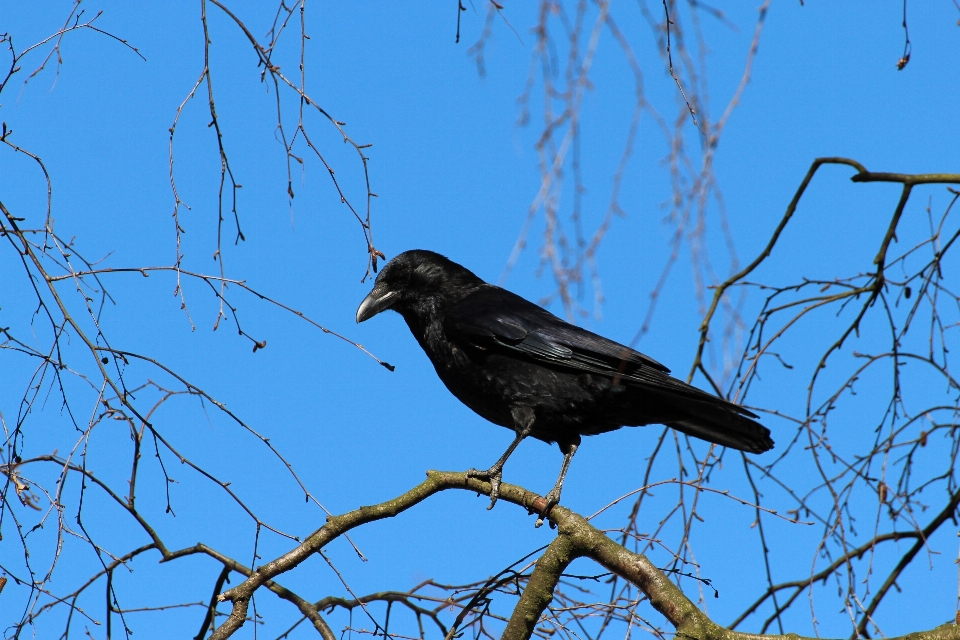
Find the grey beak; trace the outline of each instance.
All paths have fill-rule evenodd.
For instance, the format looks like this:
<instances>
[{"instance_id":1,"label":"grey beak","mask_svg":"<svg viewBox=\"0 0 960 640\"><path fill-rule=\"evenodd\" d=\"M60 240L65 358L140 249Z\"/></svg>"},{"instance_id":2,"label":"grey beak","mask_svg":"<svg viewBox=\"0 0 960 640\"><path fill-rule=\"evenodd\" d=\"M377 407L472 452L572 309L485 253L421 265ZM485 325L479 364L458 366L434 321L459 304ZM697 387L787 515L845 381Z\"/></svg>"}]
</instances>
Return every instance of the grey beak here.
<instances>
[{"instance_id":1,"label":"grey beak","mask_svg":"<svg viewBox=\"0 0 960 640\"><path fill-rule=\"evenodd\" d=\"M360 323L391 307L397 300L397 293L381 287L375 287L362 302L357 311L356 318L356 322Z\"/></svg>"}]
</instances>

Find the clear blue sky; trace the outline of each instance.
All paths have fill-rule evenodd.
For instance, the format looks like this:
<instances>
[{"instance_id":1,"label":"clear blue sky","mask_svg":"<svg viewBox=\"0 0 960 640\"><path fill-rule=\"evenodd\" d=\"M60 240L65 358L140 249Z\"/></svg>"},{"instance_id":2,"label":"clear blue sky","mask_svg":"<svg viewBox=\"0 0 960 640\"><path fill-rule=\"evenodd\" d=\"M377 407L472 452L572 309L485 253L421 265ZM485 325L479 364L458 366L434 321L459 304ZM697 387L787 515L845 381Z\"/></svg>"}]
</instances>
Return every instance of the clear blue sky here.
<instances>
[{"instance_id":1,"label":"clear blue sky","mask_svg":"<svg viewBox=\"0 0 960 640\"><path fill-rule=\"evenodd\" d=\"M275 139L274 90L260 83L251 46L211 5L212 72L220 122L239 191L239 212L246 241L235 246L228 215L224 256L228 274L360 343L398 368L391 374L356 349L236 289L230 292L245 331L269 345L255 354L227 320L212 334L217 304L204 284L185 285L193 332L170 275L113 275L106 283L117 304L106 311L104 325L119 348L152 355L221 401L281 451L318 498L335 514L392 497L421 481L424 470L486 467L502 452L511 435L471 413L444 389L400 318L390 313L355 327L354 311L366 292L364 239L322 167L304 148L305 168L294 165L293 206L288 203L283 148ZM517 35L499 19L486 50L484 77L467 51L482 31L486 9L477 1L462 14L463 38L455 45L455 3L308 3L307 91L361 143L369 143L374 239L388 258L410 248L433 248L494 282L500 277L540 184L534 145L540 132L536 105L528 127L516 124L534 39L534 8L507 4L504 13ZM894 67L903 47L900 3L775 3L769 13L749 84L720 141L715 170L738 254L746 262L762 248L814 157L848 155L875 171L957 172L960 134L960 13L951 1L909 4L912 59L902 72ZM14 132L12 142L41 156L51 174L56 231L107 267L170 265L175 255L168 162L169 126L203 66L198 4L100 2L86 7L85 19L104 10L96 25L137 47L145 61L120 43L87 30L64 38L60 70L53 64L22 86L47 50L32 56L0 97L0 117ZM450 491L391 521L362 528L352 536L370 561L361 563L343 541L330 548L331 557L355 592L408 588L428 577L447 583L480 580L553 538L510 504L486 512L486 499ZM653 119L644 115L620 195L627 217L616 219L597 257L605 299L601 312L577 320L610 338L629 343L642 324L674 230L663 219L670 189L663 138ZM897 187L849 184L850 170L832 167L816 180L788 235L760 276L777 284L858 271L896 204ZM154 418L165 436L241 494L262 518L301 537L324 521L269 450L214 410L178 399ZM162 479L154 459L145 455L141 497L172 548L204 541L245 562L250 561L255 527L221 491L167 455L175 517L163 514ZM604 31L583 113L584 219L590 229L603 218L633 103L633 78L608 33ZM176 138L176 181L189 211L182 210L184 268L214 274L218 159L203 88L184 110ZM764 573L748 510L718 498L704 498L705 527L694 535L698 563L722 595L706 603L716 622L727 623L758 595ZM564 505L586 515L641 484L645 458L659 431L627 429L583 443L563 494ZM956 545L951 529L930 542L937 554L918 562L880 613L888 635L931 627L953 616ZM687 253L681 255L640 348L684 377L693 357L700 314ZM124 608L207 599L219 567L201 557L161 566L147 553L119 578ZM728 16L736 28L705 18L712 113L716 118L736 88L753 33L757 3L739 3ZM12 213L40 226L46 198L42 176L32 161L5 148L0 149L0 197ZM650 102L672 122L678 101L637 8L613 7L621 27L637 44ZM0 2L0 32L12 33L17 51L57 30L71 7L69 2L16 3ZM504 479L541 492L552 486L561 458L556 448L529 441L509 460ZM68 450L77 438L54 396L31 418L24 456ZM131 444L123 425L106 423L92 433L89 465L123 487ZM349 148L313 114L310 126L352 201L363 205L362 177ZM114 505L98 501L84 515L104 547L119 549L145 543L144 537ZM537 273L542 217L505 285L534 301L553 293L552 280ZM201 612L130 613L129 621L138 639L193 636ZM779 579L798 577L816 560L805 533L771 521L783 547ZM336 575L318 558L281 581L313 598L345 593ZM0 326L27 326L32 309L24 283L0 276ZM751 403L792 412L801 409L806 381L802 376L755 389ZM3 355L0 377L18 380L0 391L0 409L9 425L16 414L30 365ZM64 550L78 560L59 564L52 588L62 591L96 569L96 560L69 536ZM257 599L274 637L298 616L290 606L264 594ZM822 635L849 634L846 616L829 600L816 614ZM9 586L0 596L0 627L20 618L24 593ZM258 37L266 33L273 12L239 2L235 8ZM943 208L944 189L918 192L907 211L923 228L928 197ZM3 566L17 567L16 533L6 521L0 555ZM289 548L290 541L264 533L259 555L269 559ZM809 610L801 606L790 616L795 633L813 633ZM103 620L102 587L87 596L91 617ZM50 532L38 532L37 557L49 563ZM10 252L0 254L0 273L21 273ZM599 519L602 527L622 527L625 508ZM295 78L297 58L287 50L281 67ZM134 364L131 373L159 380L156 371ZM40 622L39 638L60 632ZM592 290L584 289L582 302L592 312ZM347 624L346 616L331 617L335 631ZM370 627L358 612L352 624Z\"/></svg>"}]
</instances>

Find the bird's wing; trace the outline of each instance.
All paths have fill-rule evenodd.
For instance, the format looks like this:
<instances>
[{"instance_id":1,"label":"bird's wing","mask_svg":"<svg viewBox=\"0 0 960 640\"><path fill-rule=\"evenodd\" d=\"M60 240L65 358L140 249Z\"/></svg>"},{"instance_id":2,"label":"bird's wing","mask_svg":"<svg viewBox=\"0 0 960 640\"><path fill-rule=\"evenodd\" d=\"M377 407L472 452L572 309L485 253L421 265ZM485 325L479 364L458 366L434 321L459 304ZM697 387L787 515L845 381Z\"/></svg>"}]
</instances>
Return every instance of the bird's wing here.
<instances>
[{"instance_id":1,"label":"bird's wing","mask_svg":"<svg viewBox=\"0 0 960 640\"><path fill-rule=\"evenodd\" d=\"M774 447L769 430L751 419L758 417L745 408L671 377L667 368L649 357L625 346L565 322L542 308L510 292L491 285L484 285L446 309L443 324L448 339L461 345L526 359L542 365L603 376L613 384L642 390L641 403L627 406L623 424L645 424L661 422L690 435L744 451L759 453Z\"/></svg>"},{"instance_id":2,"label":"bird's wing","mask_svg":"<svg viewBox=\"0 0 960 640\"><path fill-rule=\"evenodd\" d=\"M542 308L506 290L488 284L447 309L443 323L447 338L482 349L513 353L542 364L607 376L626 384L638 385L650 391L684 400L692 408L700 404L707 406L719 405L736 414L757 417L749 410L692 386L669 375L669 368L642 353L566 322Z\"/></svg>"},{"instance_id":3,"label":"bird's wing","mask_svg":"<svg viewBox=\"0 0 960 640\"><path fill-rule=\"evenodd\" d=\"M662 374L670 373L668 368L642 353L566 322L542 308L504 289L489 285L476 291L446 310L443 325L449 339L468 341L478 348L499 347L544 363L612 376L628 376L638 370L656 371Z\"/></svg>"}]
</instances>

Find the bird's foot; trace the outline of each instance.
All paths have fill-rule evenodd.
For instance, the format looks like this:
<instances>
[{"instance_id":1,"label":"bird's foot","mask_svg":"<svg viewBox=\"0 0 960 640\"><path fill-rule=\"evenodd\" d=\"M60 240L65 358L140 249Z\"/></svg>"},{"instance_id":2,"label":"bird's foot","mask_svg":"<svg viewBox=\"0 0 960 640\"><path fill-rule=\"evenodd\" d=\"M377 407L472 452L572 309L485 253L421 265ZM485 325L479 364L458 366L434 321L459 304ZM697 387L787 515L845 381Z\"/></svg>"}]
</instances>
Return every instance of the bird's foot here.
<instances>
[{"instance_id":1,"label":"bird's foot","mask_svg":"<svg viewBox=\"0 0 960 640\"><path fill-rule=\"evenodd\" d=\"M538 528L542 526L550 511L553 507L559 503L560 493L555 486L545 497L545 505L541 511L535 525ZM551 527L554 527L553 523L551 523Z\"/></svg>"},{"instance_id":2,"label":"bird's foot","mask_svg":"<svg viewBox=\"0 0 960 640\"><path fill-rule=\"evenodd\" d=\"M474 478L489 481L491 485L491 502L487 509L489 510L493 508L499 497L499 492L502 476L502 469L494 467L487 470L479 470L471 468L467 472L467 478Z\"/></svg>"}]
</instances>

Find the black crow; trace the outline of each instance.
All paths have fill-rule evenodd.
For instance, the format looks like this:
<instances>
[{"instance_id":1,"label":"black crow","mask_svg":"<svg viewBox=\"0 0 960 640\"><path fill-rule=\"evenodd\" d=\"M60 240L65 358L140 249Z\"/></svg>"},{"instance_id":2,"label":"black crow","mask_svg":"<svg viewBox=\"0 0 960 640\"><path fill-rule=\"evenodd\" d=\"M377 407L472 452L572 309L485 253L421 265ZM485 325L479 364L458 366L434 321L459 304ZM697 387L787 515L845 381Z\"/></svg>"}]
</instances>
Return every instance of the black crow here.
<instances>
[{"instance_id":1,"label":"black crow","mask_svg":"<svg viewBox=\"0 0 960 640\"><path fill-rule=\"evenodd\" d=\"M412 250L400 254L385 265L356 314L358 324L389 308L399 313L434 366L442 382L462 402L488 421L514 430L516 437L498 461L486 471L470 470L469 475L491 481L491 508L497 500L504 462L527 435L559 446L565 458L555 487L547 494L543 516L558 502L566 472L583 435L595 435L624 427L659 423L710 442L748 452L761 453L774 447L769 430L751 419L758 416L740 406L700 390L670 376L667 368L648 356L566 322L537 305L509 291L487 283L467 269L432 251Z\"/></svg>"}]
</instances>

